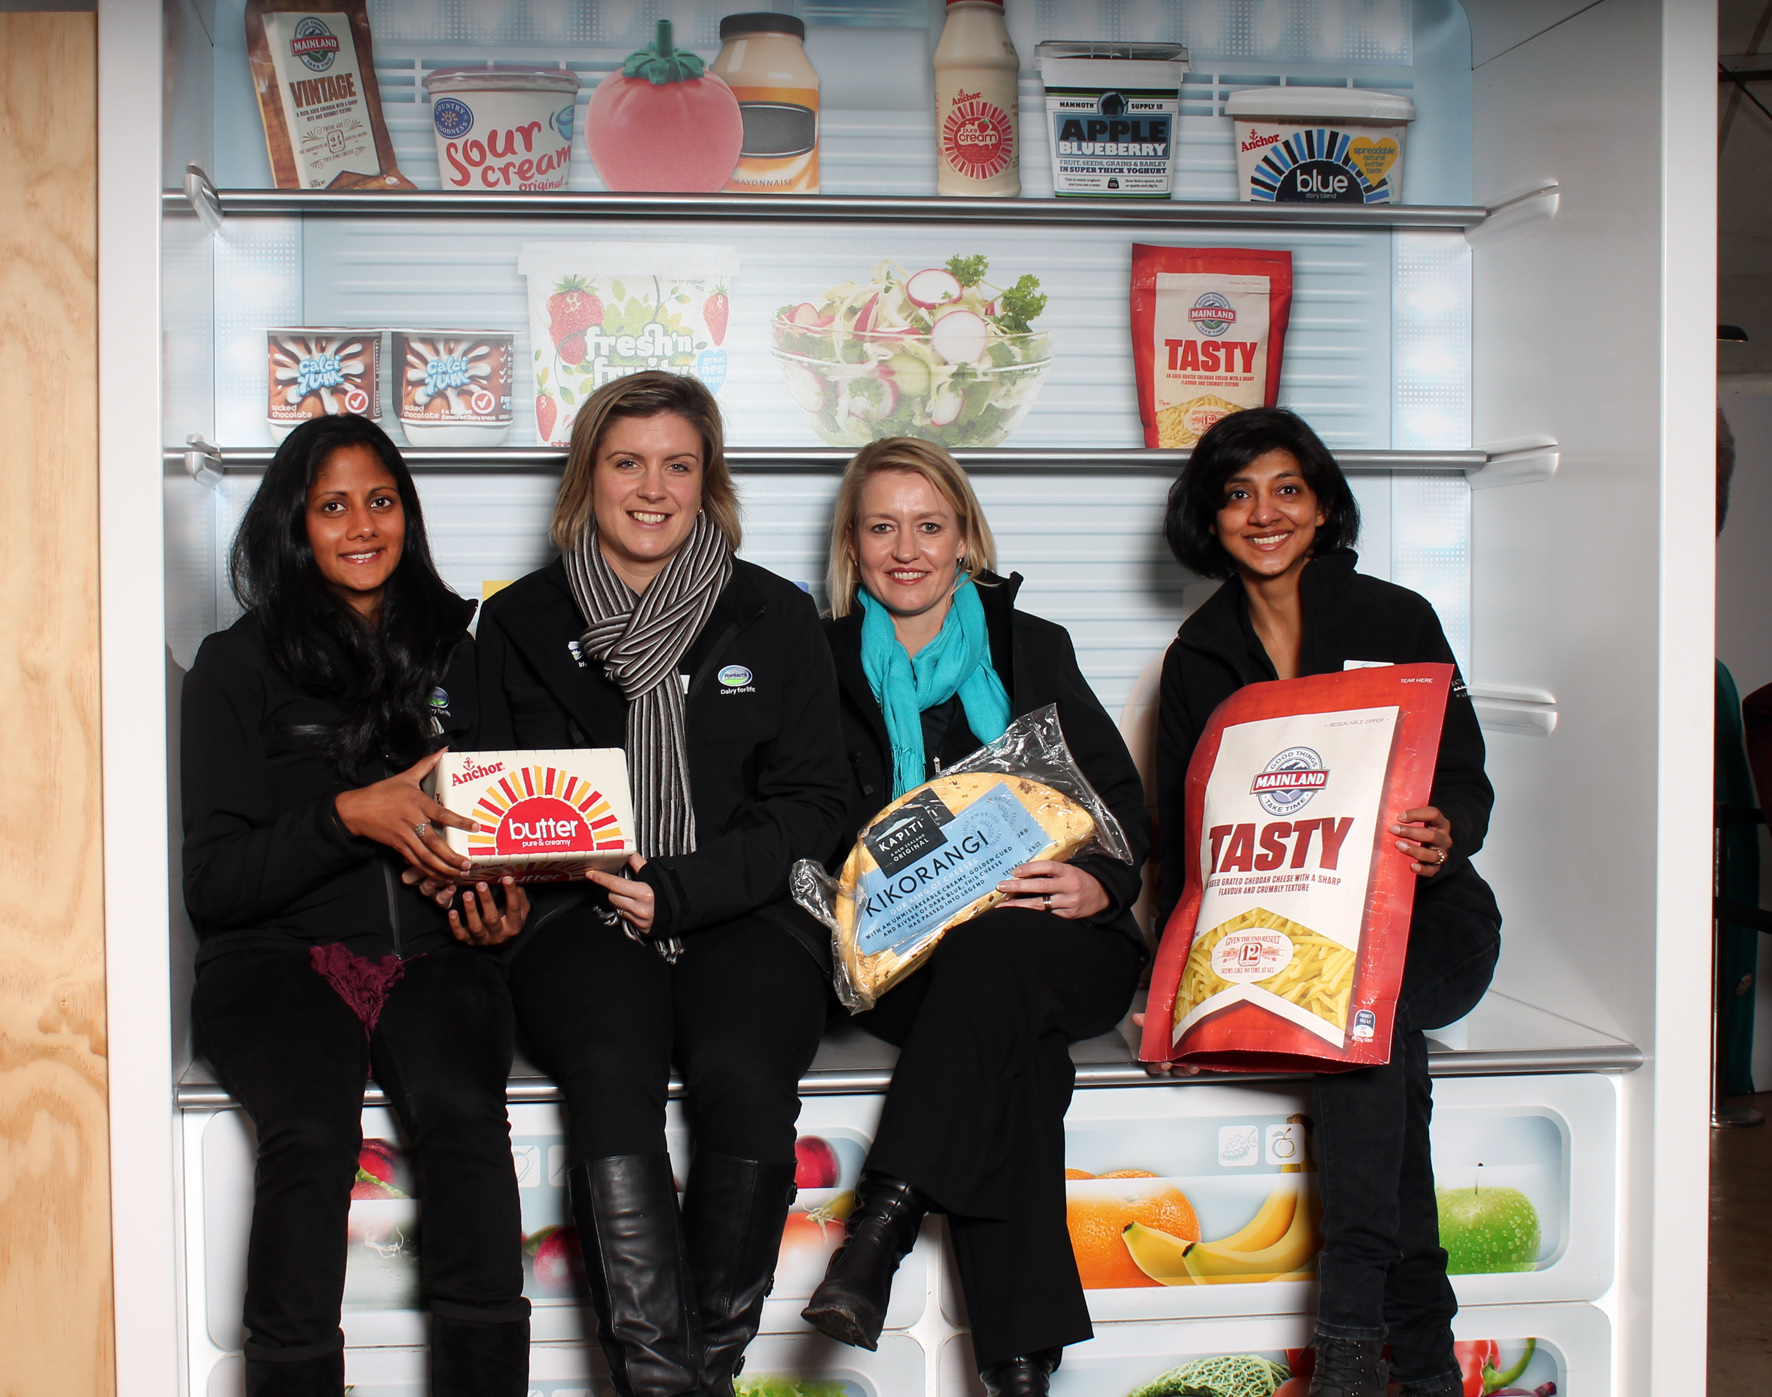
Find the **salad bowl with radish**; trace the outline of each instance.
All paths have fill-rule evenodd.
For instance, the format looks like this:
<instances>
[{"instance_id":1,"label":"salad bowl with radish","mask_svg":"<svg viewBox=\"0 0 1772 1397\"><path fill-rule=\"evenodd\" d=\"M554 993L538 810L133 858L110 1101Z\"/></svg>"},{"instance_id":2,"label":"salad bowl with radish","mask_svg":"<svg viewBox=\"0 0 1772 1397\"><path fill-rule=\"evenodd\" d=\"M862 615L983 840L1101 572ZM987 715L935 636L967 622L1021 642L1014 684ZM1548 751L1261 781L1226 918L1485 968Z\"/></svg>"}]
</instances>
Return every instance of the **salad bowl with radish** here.
<instances>
[{"instance_id":1,"label":"salad bowl with radish","mask_svg":"<svg viewBox=\"0 0 1772 1397\"><path fill-rule=\"evenodd\" d=\"M829 289L820 300L781 307L773 322L774 352L790 391L821 439L833 446L860 446L885 437L914 436L954 448L998 446L1020 425L1035 400L1052 361L1053 337L1031 325L1048 300L1031 273L1006 288L985 281L988 264L983 256L955 256L943 266L909 271L891 258L874 265L868 282L844 282Z\"/></svg>"}]
</instances>

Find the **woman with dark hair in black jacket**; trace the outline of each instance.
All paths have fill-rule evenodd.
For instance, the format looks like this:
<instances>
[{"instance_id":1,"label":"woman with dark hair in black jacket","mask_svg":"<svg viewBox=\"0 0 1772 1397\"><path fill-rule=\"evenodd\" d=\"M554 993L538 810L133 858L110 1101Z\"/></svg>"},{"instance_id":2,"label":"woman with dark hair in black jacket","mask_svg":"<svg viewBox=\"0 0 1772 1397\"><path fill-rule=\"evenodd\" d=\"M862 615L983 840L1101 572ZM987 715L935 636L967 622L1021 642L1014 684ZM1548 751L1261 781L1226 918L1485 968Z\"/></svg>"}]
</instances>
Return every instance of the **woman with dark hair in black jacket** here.
<instances>
[{"instance_id":1,"label":"woman with dark hair in black jacket","mask_svg":"<svg viewBox=\"0 0 1772 1397\"><path fill-rule=\"evenodd\" d=\"M570 1192L602 1348L622 1397L731 1396L733 1377L760 1322L794 1188L798 1085L822 1038L827 998L822 931L788 899L788 870L798 857L823 857L839 831L845 798L832 669L810 598L795 585L734 557L740 527L715 399L695 378L655 372L618 378L579 407L551 533L563 556L496 595L480 622L482 740L490 748L625 747L638 829L628 877L592 872L589 886L540 892L535 919L510 952L509 979L524 1039L566 1093ZM673 1058L684 1074L695 1147L680 1213L666 1144L665 1111Z\"/></svg>"},{"instance_id":2,"label":"woman with dark hair in black jacket","mask_svg":"<svg viewBox=\"0 0 1772 1397\"><path fill-rule=\"evenodd\" d=\"M340 1310L346 1268L347 1216L358 1167L363 1086L373 1072L415 1150L425 1213L424 1280L431 1317L431 1388L440 1397L519 1397L527 1391L528 1303L522 1296L521 1224L504 1103L514 1035L510 1005L497 965L473 945L498 942L520 930L528 906L522 890L506 884L503 909L484 883L446 914L400 881L407 863L447 880L467 870L434 826L471 827L418 788L443 745L472 726L475 681L466 603L436 576L412 479L390 440L366 418L340 415L298 426L277 452L244 518L232 552L232 585L247 614L203 643L185 683L181 712L184 902L200 938L192 1013L197 1047L258 1128L255 1202L247 1265L245 1383L249 1397L336 1397L345 1390Z\"/></svg>"},{"instance_id":3,"label":"woman with dark hair in black jacket","mask_svg":"<svg viewBox=\"0 0 1772 1397\"><path fill-rule=\"evenodd\" d=\"M1494 796L1484 772L1484 744L1472 704L1458 679L1447 708L1429 807L1395 812L1390 834L1419 877L1389 1064L1315 1076L1315 1146L1323 1208L1315 1369L1309 1397L1385 1397L1387 1380L1382 1351L1391 1346L1390 1376L1408 1397L1457 1397L1461 1390L1450 1325L1456 1305L1439 1242L1429 1136L1431 1093L1424 1031L1455 1021L1473 1008L1489 984L1499 947L1500 914L1490 889L1468 861L1483 844ZM1282 409L1253 409L1225 417L1203 436L1170 493L1164 531L1179 561L1198 575L1228 579L1183 625L1165 660L1160 695L1156 771L1160 849L1157 924L1163 927L1180 897L1193 851L1184 847L1186 776L1195 745L1216 706L1245 684L1335 672L1370 664L1455 663L1431 604L1413 592L1354 571L1359 513L1342 471L1314 432L1297 416Z\"/></svg>"},{"instance_id":4,"label":"woman with dark hair in black jacket","mask_svg":"<svg viewBox=\"0 0 1772 1397\"><path fill-rule=\"evenodd\" d=\"M1066 1223L1063 1120L1075 1082L1069 1044L1112 1030L1130 1004L1146 954L1132 911L1149 842L1140 777L1119 732L1087 685L1064 629L1014 608L1020 577L997 578L992 534L963 471L946 450L901 437L873 443L851 460L840 488L831 541L829 581L834 617L825 628L836 661L851 778L848 820L832 865L846 857L859 829L886 804L1003 732L1010 719L1055 703L1071 755L1125 830L1133 862L1098 855L1026 864L998 886L1011 895L997 907L948 931L927 963L855 1021L901 1049L842 1247L804 1313L814 1326L834 1338L873 1350L883 1326L892 1277L929 1210L946 1213L970 1320L975 1360L992 1397L1041 1397L1066 1347L1093 1334Z\"/></svg>"}]
</instances>

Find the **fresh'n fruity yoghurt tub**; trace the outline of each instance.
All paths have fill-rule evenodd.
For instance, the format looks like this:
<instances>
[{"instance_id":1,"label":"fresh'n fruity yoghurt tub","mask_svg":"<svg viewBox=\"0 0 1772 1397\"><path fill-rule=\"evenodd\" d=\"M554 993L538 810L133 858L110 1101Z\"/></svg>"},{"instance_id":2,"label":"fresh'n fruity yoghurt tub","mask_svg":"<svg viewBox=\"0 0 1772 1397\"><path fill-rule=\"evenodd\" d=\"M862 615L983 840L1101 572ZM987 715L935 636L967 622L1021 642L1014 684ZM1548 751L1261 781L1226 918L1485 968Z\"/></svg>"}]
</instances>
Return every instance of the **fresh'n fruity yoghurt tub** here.
<instances>
[{"instance_id":1,"label":"fresh'n fruity yoghurt tub","mask_svg":"<svg viewBox=\"0 0 1772 1397\"><path fill-rule=\"evenodd\" d=\"M1239 199L1254 202L1376 204L1401 202L1405 133L1416 112L1411 98L1400 94L1349 88L1269 87L1234 91L1226 97L1225 112L1232 121L1237 150Z\"/></svg>"},{"instance_id":2,"label":"fresh'n fruity yoghurt tub","mask_svg":"<svg viewBox=\"0 0 1772 1397\"><path fill-rule=\"evenodd\" d=\"M379 421L381 414L380 392L381 336L380 329L292 327L267 329L267 418L273 437L280 441L305 420L328 415L355 414Z\"/></svg>"},{"instance_id":3,"label":"fresh'n fruity yoghurt tub","mask_svg":"<svg viewBox=\"0 0 1772 1397\"><path fill-rule=\"evenodd\" d=\"M392 331L393 388L401 427L410 444L443 447L495 445L506 439L513 422L512 378L514 361L514 334L494 331L396 329Z\"/></svg>"},{"instance_id":4,"label":"fresh'n fruity yoghurt tub","mask_svg":"<svg viewBox=\"0 0 1772 1397\"><path fill-rule=\"evenodd\" d=\"M424 76L423 85L430 99L441 185L446 190L548 191L566 188L570 170L578 75L565 69L508 65L437 70Z\"/></svg>"},{"instance_id":5,"label":"fresh'n fruity yoghurt tub","mask_svg":"<svg viewBox=\"0 0 1772 1397\"><path fill-rule=\"evenodd\" d=\"M635 850L635 826L622 748L474 752L445 752L424 784L428 793L447 809L479 823L475 831L440 827L452 851L469 859L474 867L458 881L497 880L508 874L518 883L560 882L579 877L588 869L618 869Z\"/></svg>"}]
</instances>

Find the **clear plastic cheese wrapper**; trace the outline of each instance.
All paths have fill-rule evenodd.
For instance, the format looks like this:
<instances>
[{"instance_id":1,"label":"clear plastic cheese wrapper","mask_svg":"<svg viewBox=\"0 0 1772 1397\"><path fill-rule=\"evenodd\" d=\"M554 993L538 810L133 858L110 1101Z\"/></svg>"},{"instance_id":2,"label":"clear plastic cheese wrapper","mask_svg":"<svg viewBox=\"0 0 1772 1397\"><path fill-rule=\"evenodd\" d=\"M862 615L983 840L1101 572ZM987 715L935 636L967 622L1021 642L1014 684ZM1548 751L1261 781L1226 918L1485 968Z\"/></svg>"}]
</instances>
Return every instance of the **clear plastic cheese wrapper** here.
<instances>
[{"instance_id":1,"label":"clear plastic cheese wrapper","mask_svg":"<svg viewBox=\"0 0 1772 1397\"><path fill-rule=\"evenodd\" d=\"M635 852L633 815L625 756L621 748L445 752L423 785L428 794L449 810L479 823L478 830L441 829L452 851L470 859L473 869L459 877L458 882L496 881L508 874L518 883L558 882L580 877L589 869L616 870Z\"/></svg>"},{"instance_id":2,"label":"clear plastic cheese wrapper","mask_svg":"<svg viewBox=\"0 0 1772 1397\"><path fill-rule=\"evenodd\" d=\"M1021 865L1036 860L1068 861L1088 851L1132 862L1124 831L1070 755L1054 704L1015 719L1002 736L891 803L865 826L835 879L813 860L796 861L790 878L794 899L832 931L836 993L853 1014L873 1007L880 997L921 965L948 930L1006 900L996 885Z\"/></svg>"},{"instance_id":3,"label":"clear plastic cheese wrapper","mask_svg":"<svg viewBox=\"0 0 1772 1397\"><path fill-rule=\"evenodd\" d=\"M1387 830L1402 812L1429 804L1453 666L1428 663L1371 668L1244 686L1215 710L1195 748L1187 776L1184 846L1190 857L1183 894L1164 929L1151 981L1141 1056L1147 1062L1179 1061L1226 1071L1335 1070L1388 1062L1394 1013L1406 955L1416 878L1411 861Z\"/></svg>"}]
</instances>

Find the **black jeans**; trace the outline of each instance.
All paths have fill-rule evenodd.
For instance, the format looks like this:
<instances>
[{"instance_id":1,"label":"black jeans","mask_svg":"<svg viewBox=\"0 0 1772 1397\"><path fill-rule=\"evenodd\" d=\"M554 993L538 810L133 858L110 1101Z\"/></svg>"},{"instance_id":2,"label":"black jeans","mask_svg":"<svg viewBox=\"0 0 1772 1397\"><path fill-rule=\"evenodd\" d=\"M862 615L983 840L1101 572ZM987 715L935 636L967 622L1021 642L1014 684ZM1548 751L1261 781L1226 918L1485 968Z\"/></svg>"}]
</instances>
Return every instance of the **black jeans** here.
<instances>
[{"instance_id":1,"label":"black jeans","mask_svg":"<svg viewBox=\"0 0 1772 1397\"><path fill-rule=\"evenodd\" d=\"M565 1093L571 1161L665 1152L665 1112L672 1059L683 1071L697 1146L772 1165L794 1162L799 1079L810 1066L824 1030L828 984L821 967L787 929L758 917L692 933L676 965L600 921L586 906L561 913L542 924L509 963L509 982L521 1032L528 1047Z\"/></svg>"},{"instance_id":2,"label":"black jeans","mask_svg":"<svg viewBox=\"0 0 1772 1397\"><path fill-rule=\"evenodd\" d=\"M1393 1377L1399 1381L1425 1379L1456 1372L1450 1323L1458 1310L1439 1241L1429 1130L1433 1104L1424 1031L1453 1022L1473 1009L1490 982L1499 948L1499 922L1465 909L1418 904L1411 928L1389 1064L1315 1077L1315 1141L1323 1206L1318 1330L1351 1339L1388 1339L1393 1351Z\"/></svg>"},{"instance_id":3,"label":"black jeans","mask_svg":"<svg viewBox=\"0 0 1772 1397\"><path fill-rule=\"evenodd\" d=\"M342 1348L339 1320L347 1257L347 1220L361 1145L361 1097L371 1067L412 1146L423 1213L422 1271L432 1314L490 1323L523 1318L520 1208L504 1105L514 1037L508 994L491 958L467 947L451 946L407 961L403 978L392 989L372 1040L329 982L312 968L305 950L240 952L203 966L192 999L197 1046L255 1123L258 1145L244 1312L248 1358L296 1362Z\"/></svg>"},{"instance_id":4,"label":"black jeans","mask_svg":"<svg viewBox=\"0 0 1772 1397\"><path fill-rule=\"evenodd\" d=\"M1128 938L1113 930L1028 909L995 909L950 930L925 966L905 980L855 1022L901 1049L867 1166L915 1185L946 1215L980 1366L1091 1338L1092 1330L1066 1222L1064 1117L1075 1085L1069 1044L1112 1030L1126 1010L1137 985L1142 959Z\"/></svg>"}]
</instances>

